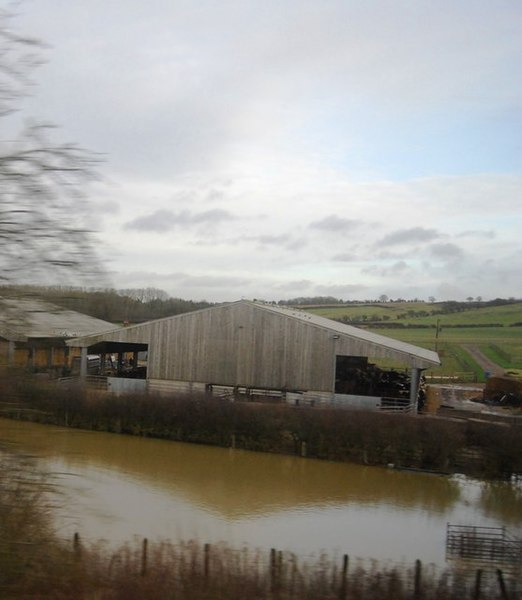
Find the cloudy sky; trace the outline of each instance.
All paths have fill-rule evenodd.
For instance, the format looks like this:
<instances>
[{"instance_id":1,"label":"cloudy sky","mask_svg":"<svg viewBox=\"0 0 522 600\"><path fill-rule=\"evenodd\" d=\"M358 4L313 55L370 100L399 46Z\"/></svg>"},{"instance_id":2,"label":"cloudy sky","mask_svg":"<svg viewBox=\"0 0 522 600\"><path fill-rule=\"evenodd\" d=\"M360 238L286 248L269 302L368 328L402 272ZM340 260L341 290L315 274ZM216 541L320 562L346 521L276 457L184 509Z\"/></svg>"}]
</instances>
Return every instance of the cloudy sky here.
<instances>
[{"instance_id":1,"label":"cloudy sky","mask_svg":"<svg viewBox=\"0 0 522 600\"><path fill-rule=\"evenodd\" d=\"M48 42L47 63L38 69L33 97L24 101L24 114L60 125L60 137L104 154L103 180L90 190L93 218L115 287L159 287L180 298L220 301L248 298L277 299L328 294L343 299L390 297L442 299L522 297L522 3L518 0L175 0L27 0L17 7L17 29Z\"/></svg>"}]
</instances>

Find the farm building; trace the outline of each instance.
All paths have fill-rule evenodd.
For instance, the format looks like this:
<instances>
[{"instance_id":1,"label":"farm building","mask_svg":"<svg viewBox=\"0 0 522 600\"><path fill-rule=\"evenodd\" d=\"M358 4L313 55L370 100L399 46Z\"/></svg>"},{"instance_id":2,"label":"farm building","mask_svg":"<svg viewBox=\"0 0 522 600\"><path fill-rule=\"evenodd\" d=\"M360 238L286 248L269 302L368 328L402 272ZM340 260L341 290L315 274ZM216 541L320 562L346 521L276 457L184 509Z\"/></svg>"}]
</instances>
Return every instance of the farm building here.
<instances>
[{"instance_id":1,"label":"farm building","mask_svg":"<svg viewBox=\"0 0 522 600\"><path fill-rule=\"evenodd\" d=\"M421 371L440 364L438 355L434 352L305 312L254 301L243 300L98 334L81 337L67 342L70 347L82 348L82 374L87 374L87 355L99 354L103 365L107 355L119 355L118 363L123 364L123 357L133 356L126 373L134 382L111 381L112 390L140 389L160 392L183 391L198 391L219 394L278 396L291 403L341 403L368 408L380 407L400 398L411 406L416 404ZM404 377L395 369L377 369L376 362L397 365L408 372L408 388L404 391ZM146 364L138 359L145 351L147 358Z\"/></svg>"},{"instance_id":2,"label":"farm building","mask_svg":"<svg viewBox=\"0 0 522 600\"><path fill-rule=\"evenodd\" d=\"M0 365L28 368L34 371L44 371L60 375L69 368L74 354L65 343L65 339L114 329L114 324L73 311L62 308L35 298L0 298Z\"/></svg>"}]
</instances>

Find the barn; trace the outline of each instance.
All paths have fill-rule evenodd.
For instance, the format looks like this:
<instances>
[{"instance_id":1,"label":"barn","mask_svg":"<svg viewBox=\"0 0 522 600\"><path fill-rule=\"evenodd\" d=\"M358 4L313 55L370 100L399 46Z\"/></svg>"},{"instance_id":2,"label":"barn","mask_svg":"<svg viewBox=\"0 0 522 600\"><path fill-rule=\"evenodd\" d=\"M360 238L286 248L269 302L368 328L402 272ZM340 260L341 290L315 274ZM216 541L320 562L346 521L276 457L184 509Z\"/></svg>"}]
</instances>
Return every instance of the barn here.
<instances>
[{"instance_id":1,"label":"barn","mask_svg":"<svg viewBox=\"0 0 522 600\"><path fill-rule=\"evenodd\" d=\"M69 346L82 349L82 374L86 375L87 355L97 354L101 356L100 364L106 364L105 356L117 355L119 381L112 378L110 387L115 391L138 389L161 392L204 392L222 395L279 397L290 403L334 403L367 408L378 408L402 399L402 405L416 406L421 370L440 365L439 358L435 352L302 311L254 301L242 300L97 334L80 337L66 342ZM408 389L404 390L404 371L408 373Z\"/></svg>"},{"instance_id":2,"label":"barn","mask_svg":"<svg viewBox=\"0 0 522 600\"><path fill-rule=\"evenodd\" d=\"M66 339L88 334L114 329L114 324L74 311L65 309L35 297L2 297L0 301L0 366L27 368L36 372L41 371L59 376L68 371L73 361L74 354L65 343Z\"/></svg>"}]
</instances>

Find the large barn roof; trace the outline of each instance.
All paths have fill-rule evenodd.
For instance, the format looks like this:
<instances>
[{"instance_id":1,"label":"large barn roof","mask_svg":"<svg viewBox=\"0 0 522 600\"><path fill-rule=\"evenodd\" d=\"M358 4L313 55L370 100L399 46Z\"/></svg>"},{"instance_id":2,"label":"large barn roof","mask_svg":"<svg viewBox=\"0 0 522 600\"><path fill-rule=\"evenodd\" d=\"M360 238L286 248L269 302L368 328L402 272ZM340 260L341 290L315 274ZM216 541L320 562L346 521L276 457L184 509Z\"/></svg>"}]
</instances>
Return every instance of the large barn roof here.
<instances>
[{"instance_id":1,"label":"large barn roof","mask_svg":"<svg viewBox=\"0 0 522 600\"><path fill-rule=\"evenodd\" d=\"M24 341L30 338L72 338L114 329L114 324L87 315L63 308L35 298L0 298L0 336L14 341Z\"/></svg>"},{"instance_id":2,"label":"large barn roof","mask_svg":"<svg viewBox=\"0 0 522 600\"><path fill-rule=\"evenodd\" d=\"M329 331L341 337L354 339L375 346L388 349L409 357L414 357L429 365L439 365L440 361L437 353L417 346L319 316L302 310L274 305L267 303L245 300L242 300L225 305L220 305L195 311L191 313L185 313L123 328L115 329L98 334L80 337L67 341L69 346L92 346L103 341L115 341L124 342L126 338L136 342L140 328L146 329L152 323L159 323L179 319L184 319L193 314L222 309L225 306L232 307L236 305L251 305L258 309L300 321L314 327Z\"/></svg>"}]
</instances>

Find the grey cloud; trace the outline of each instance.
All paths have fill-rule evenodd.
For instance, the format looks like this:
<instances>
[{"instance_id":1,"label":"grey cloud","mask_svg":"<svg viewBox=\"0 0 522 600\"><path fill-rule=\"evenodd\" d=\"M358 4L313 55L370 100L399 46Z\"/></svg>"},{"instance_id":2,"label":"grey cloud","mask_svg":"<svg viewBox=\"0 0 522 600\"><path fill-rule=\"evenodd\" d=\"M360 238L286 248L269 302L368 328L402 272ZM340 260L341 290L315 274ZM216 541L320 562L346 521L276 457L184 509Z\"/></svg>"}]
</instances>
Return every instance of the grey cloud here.
<instances>
[{"instance_id":1,"label":"grey cloud","mask_svg":"<svg viewBox=\"0 0 522 600\"><path fill-rule=\"evenodd\" d=\"M309 289L312 285L312 281L308 280L297 280L295 281L290 281L283 283L278 284L273 286L274 290L285 292L295 292L304 290Z\"/></svg>"},{"instance_id":2,"label":"grey cloud","mask_svg":"<svg viewBox=\"0 0 522 600\"><path fill-rule=\"evenodd\" d=\"M468 230L462 232L458 234L458 237L476 238L483 239L493 239L496 237L496 233L492 230Z\"/></svg>"},{"instance_id":3,"label":"grey cloud","mask_svg":"<svg viewBox=\"0 0 522 600\"><path fill-rule=\"evenodd\" d=\"M432 244L429 248L431 255L437 258L447 260L451 260L463 257L464 253L462 249L456 245L451 243L441 243L437 244Z\"/></svg>"},{"instance_id":4,"label":"grey cloud","mask_svg":"<svg viewBox=\"0 0 522 600\"><path fill-rule=\"evenodd\" d=\"M188 226L223 221L234 220L234 217L227 211L220 209L214 209L197 213L192 213L188 211L182 211L177 213L164 209L160 209L152 213L142 217L137 217L123 225L124 229L142 231L148 231L162 233L170 231L179 226Z\"/></svg>"},{"instance_id":5,"label":"grey cloud","mask_svg":"<svg viewBox=\"0 0 522 600\"><path fill-rule=\"evenodd\" d=\"M119 277L120 281L127 282L132 282L139 281L147 283L153 282L156 284L168 285L169 284L179 286L183 285L187 286L217 288L226 288L236 286L245 286L253 283L250 279L243 277L208 275L193 275L189 273L180 272L162 273L147 271L133 271L125 274Z\"/></svg>"},{"instance_id":6,"label":"grey cloud","mask_svg":"<svg viewBox=\"0 0 522 600\"><path fill-rule=\"evenodd\" d=\"M360 224L360 221L342 218L336 215L330 215L322 219L311 222L308 228L333 232L343 232L352 229Z\"/></svg>"},{"instance_id":7,"label":"grey cloud","mask_svg":"<svg viewBox=\"0 0 522 600\"><path fill-rule=\"evenodd\" d=\"M336 262L354 262L360 259L359 258L359 257L354 254L346 253L340 253L342 254L333 255L332 260Z\"/></svg>"},{"instance_id":8,"label":"grey cloud","mask_svg":"<svg viewBox=\"0 0 522 600\"><path fill-rule=\"evenodd\" d=\"M407 262L401 260L389 266L379 267L370 267L362 270L363 273L385 277L394 277L403 275L411 270L411 269Z\"/></svg>"},{"instance_id":9,"label":"grey cloud","mask_svg":"<svg viewBox=\"0 0 522 600\"><path fill-rule=\"evenodd\" d=\"M288 240L288 236L284 235L261 235L251 238L251 239L263 245L280 245L285 244Z\"/></svg>"},{"instance_id":10,"label":"grey cloud","mask_svg":"<svg viewBox=\"0 0 522 600\"><path fill-rule=\"evenodd\" d=\"M199 276L185 275L183 278L183 283L188 286L216 288L226 288L246 286L252 283L250 279L241 277L227 276L223 276L203 275Z\"/></svg>"},{"instance_id":11,"label":"grey cloud","mask_svg":"<svg viewBox=\"0 0 522 600\"><path fill-rule=\"evenodd\" d=\"M367 290L368 286L357 284L342 284L338 285L319 285L315 286L315 293L322 295L328 295L336 297L340 297L345 295L350 294L361 292Z\"/></svg>"},{"instance_id":12,"label":"grey cloud","mask_svg":"<svg viewBox=\"0 0 522 600\"><path fill-rule=\"evenodd\" d=\"M196 223L200 223L222 221L226 221L235 220L235 217L228 212L222 209L214 209L206 211L193 215L189 221L189 222Z\"/></svg>"},{"instance_id":13,"label":"grey cloud","mask_svg":"<svg viewBox=\"0 0 522 600\"><path fill-rule=\"evenodd\" d=\"M245 235L233 238L220 238L219 242L234 245L245 243L254 243L263 246L281 247L290 250L295 250L307 245L307 241L301 238L294 238L289 234L281 234L277 235L267 234L262 234L258 235L248 236ZM211 241L212 245L217 242Z\"/></svg>"},{"instance_id":14,"label":"grey cloud","mask_svg":"<svg viewBox=\"0 0 522 600\"><path fill-rule=\"evenodd\" d=\"M165 210L158 210L151 214L143 217L138 217L123 225L124 229L132 229L140 231L146 231L165 232L170 230L173 226L175 222L175 216L171 211Z\"/></svg>"},{"instance_id":15,"label":"grey cloud","mask_svg":"<svg viewBox=\"0 0 522 600\"><path fill-rule=\"evenodd\" d=\"M301 238L298 238L294 240L289 242L286 247L289 250L297 250L304 247L308 245L308 243L305 239Z\"/></svg>"},{"instance_id":16,"label":"grey cloud","mask_svg":"<svg viewBox=\"0 0 522 600\"><path fill-rule=\"evenodd\" d=\"M376 258L383 260L399 260L410 257L412 253L412 249L408 249L401 252L393 251L394 252L386 251L381 251L376 254Z\"/></svg>"},{"instance_id":17,"label":"grey cloud","mask_svg":"<svg viewBox=\"0 0 522 600\"><path fill-rule=\"evenodd\" d=\"M388 246L405 244L413 242L425 242L440 238L441 234L434 229L426 229L422 227L414 227L414 228L398 230L387 235L379 242L379 245Z\"/></svg>"}]
</instances>

